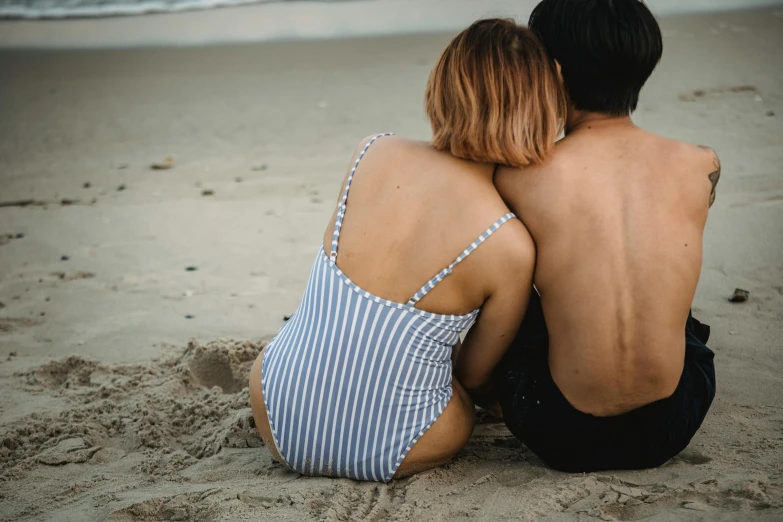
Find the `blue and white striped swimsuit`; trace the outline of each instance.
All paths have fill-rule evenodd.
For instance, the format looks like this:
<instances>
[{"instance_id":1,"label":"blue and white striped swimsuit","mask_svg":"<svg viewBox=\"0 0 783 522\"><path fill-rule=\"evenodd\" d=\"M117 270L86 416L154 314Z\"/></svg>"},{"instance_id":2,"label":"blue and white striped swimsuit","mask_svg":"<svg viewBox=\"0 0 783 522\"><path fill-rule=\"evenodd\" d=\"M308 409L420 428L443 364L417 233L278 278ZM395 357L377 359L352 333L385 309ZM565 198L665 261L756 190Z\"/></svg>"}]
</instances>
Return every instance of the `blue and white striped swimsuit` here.
<instances>
[{"instance_id":1,"label":"blue and white striped swimsuit","mask_svg":"<svg viewBox=\"0 0 783 522\"><path fill-rule=\"evenodd\" d=\"M440 416L452 397L451 351L460 334L474 324L479 309L465 315L440 315L416 309L415 305L477 247L514 215L509 213L494 224L462 253L454 262L431 280L405 304L385 300L358 287L336 265L338 243L350 186L357 167L368 148L384 133L370 140L357 159L348 178L338 211L330 256L320 247L300 307L265 349L262 364L262 385L266 408L275 443L281 456L292 469L303 474L352 478L357 480L390 481L410 449Z\"/></svg>"}]
</instances>

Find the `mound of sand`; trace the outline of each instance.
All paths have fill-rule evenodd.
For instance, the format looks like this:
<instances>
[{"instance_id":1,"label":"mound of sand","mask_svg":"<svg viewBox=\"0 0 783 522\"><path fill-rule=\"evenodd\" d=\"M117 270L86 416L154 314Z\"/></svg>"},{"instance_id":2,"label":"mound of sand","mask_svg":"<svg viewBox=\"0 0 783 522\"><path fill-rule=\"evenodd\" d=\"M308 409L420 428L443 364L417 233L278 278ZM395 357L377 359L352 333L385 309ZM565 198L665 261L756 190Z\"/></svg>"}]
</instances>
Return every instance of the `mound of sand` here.
<instances>
[{"instance_id":1,"label":"mound of sand","mask_svg":"<svg viewBox=\"0 0 783 522\"><path fill-rule=\"evenodd\" d=\"M217 454L222 447L239 448L258 447L263 445L257 435L248 404L247 377L250 367L263 346L249 342L216 342L200 345L194 341L173 357L144 364L107 366L78 356L51 362L19 376L31 391L66 398L70 406L57 415L33 414L4 429L0 449L0 480L10 480L39 464L58 465L95 460L99 462L133 452L142 453L144 457L138 468L141 473L154 475L176 473L201 459Z\"/></svg>"}]
</instances>

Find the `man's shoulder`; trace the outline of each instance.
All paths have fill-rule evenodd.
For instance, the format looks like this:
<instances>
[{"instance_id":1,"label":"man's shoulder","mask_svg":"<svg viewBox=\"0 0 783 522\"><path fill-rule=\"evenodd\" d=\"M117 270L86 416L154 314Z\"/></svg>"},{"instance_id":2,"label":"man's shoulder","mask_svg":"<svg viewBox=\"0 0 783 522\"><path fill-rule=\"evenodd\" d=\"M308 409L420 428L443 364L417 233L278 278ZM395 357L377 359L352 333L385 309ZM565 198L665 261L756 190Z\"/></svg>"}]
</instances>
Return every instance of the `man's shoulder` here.
<instances>
[{"instance_id":1,"label":"man's shoulder","mask_svg":"<svg viewBox=\"0 0 783 522\"><path fill-rule=\"evenodd\" d=\"M717 156L716 152L710 147L705 145L698 145L683 141L652 134L650 134L656 141L656 148L661 156L683 164L688 167L704 167L708 168L712 166L714 160Z\"/></svg>"},{"instance_id":2,"label":"man's shoulder","mask_svg":"<svg viewBox=\"0 0 783 522\"><path fill-rule=\"evenodd\" d=\"M709 169L720 169L720 160L716 151L710 147L705 145L696 145L696 149L693 153L694 159L699 162L700 166Z\"/></svg>"},{"instance_id":3,"label":"man's shoulder","mask_svg":"<svg viewBox=\"0 0 783 522\"><path fill-rule=\"evenodd\" d=\"M511 208L519 210L522 206L529 207L537 198L536 194L540 194L542 189L561 183L563 174L573 170L573 153L562 145L565 140L561 140L553 150L544 162L520 168L504 166L499 167L494 178L495 186L503 199Z\"/></svg>"},{"instance_id":4,"label":"man's shoulder","mask_svg":"<svg viewBox=\"0 0 783 522\"><path fill-rule=\"evenodd\" d=\"M715 199L715 190L721 174L721 163L717 153L711 147L704 145L699 145L671 139L661 138L662 144L657 152L660 157L665 158L670 168L667 170L684 182L684 186L690 187L694 193L702 193L709 187L709 205L711 206Z\"/></svg>"},{"instance_id":5,"label":"man's shoulder","mask_svg":"<svg viewBox=\"0 0 783 522\"><path fill-rule=\"evenodd\" d=\"M547 174L563 168L564 161L568 155L561 152L561 147L556 146L544 162L537 164L521 167L499 166L495 175L496 184L501 179L503 183L518 182L524 182L535 178L535 177Z\"/></svg>"},{"instance_id":6,"label":"man's shoulder","mask_svg":"<svg viewBox=\"0 0 783 522\"><path fill-rule=\"evenodd\" d=\"M526 192L524 189L529 187L554 167L549 159L546 164L528 166L523 168L504 166L499 166L494 177L494 183L496 188L506 202L513 201L515 197L520 196Z\"/></svg>"}]
</instances>

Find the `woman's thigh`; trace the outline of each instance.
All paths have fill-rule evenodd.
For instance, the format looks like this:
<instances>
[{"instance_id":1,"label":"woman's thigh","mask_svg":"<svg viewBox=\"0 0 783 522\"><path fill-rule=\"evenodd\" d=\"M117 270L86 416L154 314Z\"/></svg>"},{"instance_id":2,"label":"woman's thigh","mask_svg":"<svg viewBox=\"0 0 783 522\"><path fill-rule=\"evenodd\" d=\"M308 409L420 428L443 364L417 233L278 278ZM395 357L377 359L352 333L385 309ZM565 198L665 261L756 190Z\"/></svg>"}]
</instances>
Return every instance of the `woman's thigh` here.
<instances>
[{"instance_id":1,"label":"woman's thigh","mask_svg":"<svg viewBox=\"0 0 783 522\"><path fill-rule=\"evenodd\" d=\"M250 401L252 411L256 426L263 441L274 458L282 463L284 462L278 452L274 442L271 429L268 418L264 400L261 381L262 369L263 349L251 368L249 385Z\"/></svg>"},{"instance_id":2,"label":"woman's thigh","mask_svg":"<svg viewBox=\"0 0 783 522\"><path fill-rule=\"evenodd\" d=\"M475 418L474 406L468 393L454 377L453 380L453 396L441 415L425 434L415 443L395 473L395 478L405 477L416 473L442 465L455 456L467 443L473 431Z\"/></svg>"}]
</instances>

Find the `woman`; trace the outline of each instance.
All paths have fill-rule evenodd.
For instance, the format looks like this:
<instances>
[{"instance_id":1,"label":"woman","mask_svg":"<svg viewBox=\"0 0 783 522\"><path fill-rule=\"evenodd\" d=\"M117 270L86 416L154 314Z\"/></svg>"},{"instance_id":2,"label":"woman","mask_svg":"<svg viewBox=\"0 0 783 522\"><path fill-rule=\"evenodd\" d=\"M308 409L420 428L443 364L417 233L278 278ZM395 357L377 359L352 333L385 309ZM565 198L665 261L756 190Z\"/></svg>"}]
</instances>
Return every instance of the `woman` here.
<instances>
[{"instance_id":1,"label":"woman","mask_svg":"<svg viewBox=\"0 0 783 522\"><path fill-rule=\"evenodd\" d=\"M357 148L335 212L325 232L300 307L255 362L250 379L251 406L259 430L273 456L299 473L385 482L446 463L467 443L474 425L474 406L463 385L476 389L485 383L519 327L532 285L535 254L532 238L501 200L492 183L496 164L523 166L544 161L560 131L565 103L556 68L532 32L505 19L479 20L450 43L432 73L426 91L426 109L435 135L429 144L382 134L363 140ZM463 384L451 376L461 333L472 326L460 350Z\"/></svg>"}]
</instances>

